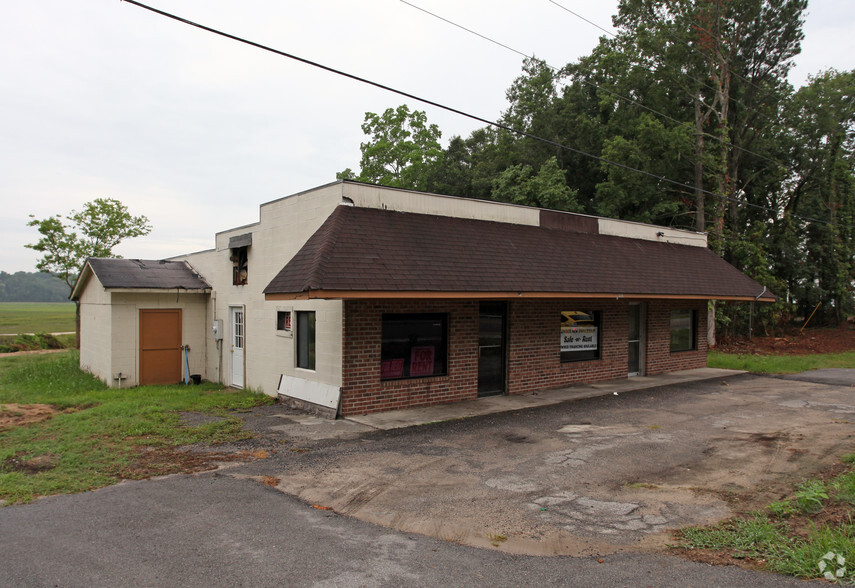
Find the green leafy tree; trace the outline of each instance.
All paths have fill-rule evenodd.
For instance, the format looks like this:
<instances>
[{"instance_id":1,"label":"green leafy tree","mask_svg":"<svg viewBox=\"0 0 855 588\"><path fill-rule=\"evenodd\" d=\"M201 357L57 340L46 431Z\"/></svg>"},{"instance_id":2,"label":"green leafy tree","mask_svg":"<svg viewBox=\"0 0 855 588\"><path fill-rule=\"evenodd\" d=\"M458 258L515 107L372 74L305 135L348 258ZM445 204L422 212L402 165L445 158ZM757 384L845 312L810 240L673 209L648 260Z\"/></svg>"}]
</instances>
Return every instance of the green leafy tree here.
<instances>
[{"instance_id":1,"label":"green leafy tree","mask_svg":"<svg viewBox=\"0 0 855 588\"><path fill-rule=\"evenodd\" d=\"M582 208L576 199L577 193L567 185L566 179L555 158L550 158L539 169L536 173L531 166L521 164L509 167L494 180L492 198L498 201L565 211L580 212Z\"/></svg>"},{"instance_id":2,"label":"green leafy tree","mask_svg":"<svg viewBox=\"0 0 855 588\"><path fill-rule=\"evenodd\" d=\"M786 215L792 213L823 222L793 220L787 224L781 223L782 231L781 240L793 243L789 248L802 252L801 256L777 254L776 261L790 289L800 301L800 314L808 313L815 304L822 302L822 316L827 323L837 323L854 312L853 287L855 280L855 161L855 72L839 72L830 70L811 77L809 84L798 91L788 105L784 115L789 125L790 158L792 165L784 182L780 204Z\"/></svg>"},{"instance_id":3,"label":"green leafy tree","mask_svg":"<svg viewBox=\"0 0 855 588\"><path fill-rule=\"evenodd\" d=\"M361 129L370 139L360 145L362 155L359 175L348 168L336 175L340 179L350 179L387 186L426 191L431 172L441 159L443 152L440 142L441 132L435 124L428 124L425 111L411 111L407 105L401 105L394 109L390 108L380 115L367 112Z\"/></svg>"},{"instance_id":4,"label":"green leafy tree","mask_svg":"<svg viewBox=\"0 0 855 588\"><path fill-rule=\"evenodd\" d=\"M152 230L146 216L132 216L125 205L116 199L99 198L85 204L80 211L72 211L65 217L59 214L38 220L33 214L27 226L36 227L41 237L36 243L24 245L43 254L36 266L38 270L56 275L71 289L87 257L117 257L111 250L122 241L129 238L146 235Z\"/></svg>"},{"instance_id":5,"label":"green leafy tree","mask_svg":"<svg viewBox=\"0 0 855 588\"><path fill-rule=\"evenodd\" d=\"M728 256L725 227L739 231L738 222L745 222L739 200L765 200L766 192L751 188L764 173L763 168L775 164L764 151L763 138L773 131L782 105L792 92L785 78L800 48L804 12L808 0L622 0L615 22L619 29L621 46L628 55L637 55L636 64L649 70L657 82L672 88L673 101L668 112L692 125L695 131L694 175L697 230L710 230L711 248ZM704 188L722 196L704 196Z\"/></svg>"},{"instance_id":6,"label":"green leafy tree","mask_svg":"<svg viewBox=\"0 0 855 588\"><path fill-rule=\"evenodd\" d=\"M111 250L122 241L129 238L146 235L152 230L146 216L132 216L125 205L116 199L99 198L85 204L81 211L72 211L65 217L58 215L39 220L32 214L28 226L36 227L41 237L36 243L24 245L43 254L36 266L40 271L57 275L71 289L87 258L92 257L117 257ZM76 302L77 345L80 345L80 304Z\"/></svg>"}]
</instances>

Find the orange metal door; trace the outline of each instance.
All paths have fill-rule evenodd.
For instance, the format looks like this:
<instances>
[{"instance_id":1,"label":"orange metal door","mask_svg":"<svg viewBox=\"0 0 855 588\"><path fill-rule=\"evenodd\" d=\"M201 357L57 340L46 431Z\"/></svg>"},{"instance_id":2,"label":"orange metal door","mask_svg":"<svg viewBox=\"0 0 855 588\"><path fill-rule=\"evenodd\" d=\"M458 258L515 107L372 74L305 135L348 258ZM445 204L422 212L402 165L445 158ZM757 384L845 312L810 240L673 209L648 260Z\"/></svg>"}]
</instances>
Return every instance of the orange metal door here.
<instances>
[{"instance_id":1,"label":"orange metal door","mask_svg":"<svg viewBox=\"0 0 855 588\"><path fill-rule=\"evenodd\" d=\"M181 309L140 309L140 385L169 384L176 384L182 380L182 356Z\"/></svg>"}]
</instances>

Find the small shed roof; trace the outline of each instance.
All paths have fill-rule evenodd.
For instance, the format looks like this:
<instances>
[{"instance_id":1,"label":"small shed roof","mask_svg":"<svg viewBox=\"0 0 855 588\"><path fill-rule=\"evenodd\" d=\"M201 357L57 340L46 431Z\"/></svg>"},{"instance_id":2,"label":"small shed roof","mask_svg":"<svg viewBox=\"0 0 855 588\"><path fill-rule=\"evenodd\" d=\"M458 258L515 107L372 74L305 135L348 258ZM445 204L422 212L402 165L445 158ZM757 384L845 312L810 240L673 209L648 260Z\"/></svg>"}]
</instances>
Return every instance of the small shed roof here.
<instances>
[{"instance_id":1,"label":"small shed roof","mask_svg":"<svg viewBox=\"0 0 855 588\"><path fill-rule=\"evenodd\" d=\"M340 206L264 289L267 298L346 298L424 296L460 297L475 296L696 298L701 299L774 300L774 295L706 248L542 227L346 206Z\"/></svg>"},{"instance_id":2,"label":"small shed roof","mask_svg":"<svg viewBox=\"0 0 855 588\"><path fill-rule=\"evenodd\" d=\"M175 289L190 290L210 290L211 286L185 261L146 260L135 259L89 258L71 293L73 299L78 297L86 279L86 274L90 271L96 276L103 287L107 289L140 289L171 290Z\"/></svg>"}]
</instances>

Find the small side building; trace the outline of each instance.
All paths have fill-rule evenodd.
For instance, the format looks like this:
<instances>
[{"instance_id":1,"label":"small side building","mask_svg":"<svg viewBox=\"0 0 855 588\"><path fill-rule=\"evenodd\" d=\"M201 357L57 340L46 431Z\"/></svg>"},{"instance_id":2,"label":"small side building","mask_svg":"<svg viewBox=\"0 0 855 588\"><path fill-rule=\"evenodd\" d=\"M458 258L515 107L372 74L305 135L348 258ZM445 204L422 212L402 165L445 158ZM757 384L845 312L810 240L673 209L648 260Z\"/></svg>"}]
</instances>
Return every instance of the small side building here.
<instances>
[{"instance_id":1,"label":"small side building","mask_svg":"<svg viewBox=\"0 0 855 588\"><path fill-rule=\"evenodd\" d=\"M206 375L207 335L207 318L211 286L185 262L129 259L111 259L89 258L72 290L71 297L79 303L81 324L80 361L81 368L91 373L109 385L119 387L153 384L176 384L190 374Z\"/></svg>"},{"instance_id":2,"label":"small side building","mask_svg":"<svg viewBox=\"0 0 855 588\"><path fill-rule=\"evenodd\" d=\"M190 352L191 371L233 387L250 387L335 417L444 403L498 394L525 394L536 390L706 366L707 305L710 300L774 300L774 295L708 250L705 234L618 220L341 181L261 205L259 222L216 234L214 248L162 263L179 264L198 281L178 293L173 284L168 295L147 278L132 287L100 282L99 262L132 260L90 260L75 290L83 314L81 364L106 380L116 377L117 360L107 365L98 357L141 356L140 312L154 308L180 310ZM136 321L106 324L104 316L122 312L113 307L130 304ZM130 373L126 383L141 383L139 360Z\"/></svg>"}]
</instances>

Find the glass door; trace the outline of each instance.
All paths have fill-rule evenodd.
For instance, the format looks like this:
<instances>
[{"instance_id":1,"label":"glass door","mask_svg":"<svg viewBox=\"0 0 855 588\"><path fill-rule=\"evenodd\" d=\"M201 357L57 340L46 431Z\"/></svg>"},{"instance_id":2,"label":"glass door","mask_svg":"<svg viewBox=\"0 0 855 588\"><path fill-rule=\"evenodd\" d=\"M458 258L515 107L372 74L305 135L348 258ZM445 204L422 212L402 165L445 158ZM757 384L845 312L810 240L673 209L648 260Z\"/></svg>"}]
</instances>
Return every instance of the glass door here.
<instances>
[{"instance_id":1,"label":"glass door","mask_svg":"<svg viewBox=\"0 0 855 588\"><path fill-rule=\"evenodd\" d=\"M507 306L505 302L481 302L480 307L479 330L478 397L505 394L506 338L506 326Z\"/></svg>"},{"instance_id":2,"label":"glass door","mask_svg":"<svg viewBox=\"0 0 855 588\"><path fill-rule=\"evenodd\" d=\"M643 308L641 304L630 304L628 308L629 327L628 336L628 377L641 375L642 371L643 339Z\"/></svg>"}]
</instances>

